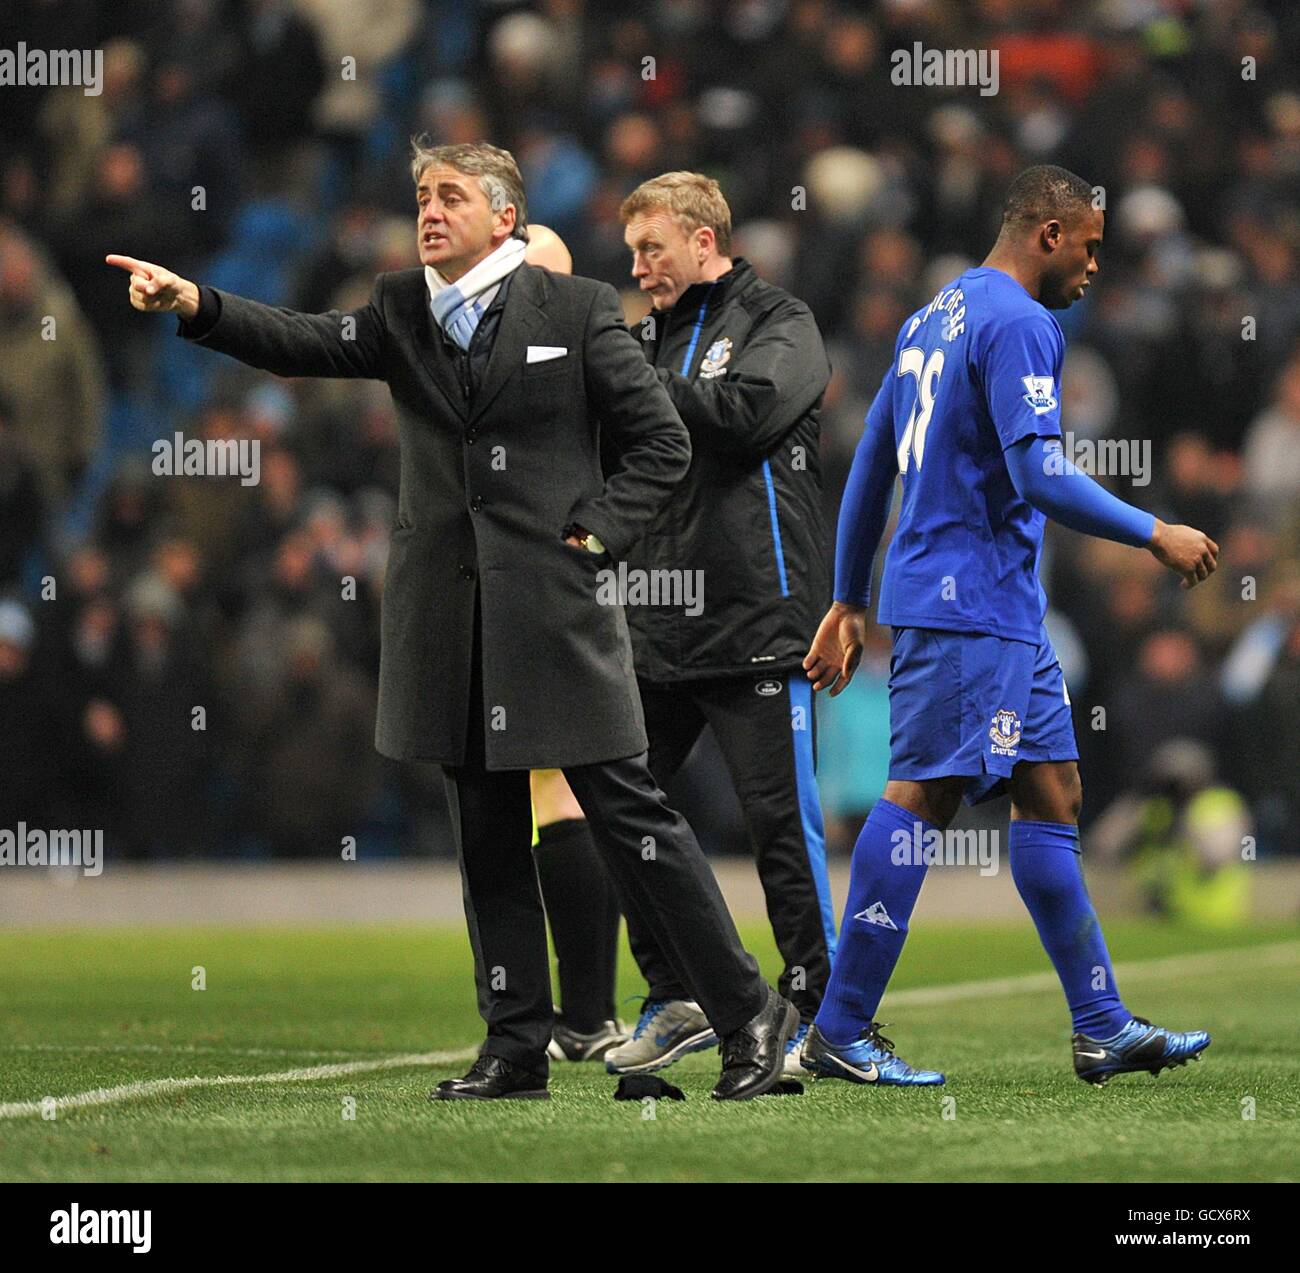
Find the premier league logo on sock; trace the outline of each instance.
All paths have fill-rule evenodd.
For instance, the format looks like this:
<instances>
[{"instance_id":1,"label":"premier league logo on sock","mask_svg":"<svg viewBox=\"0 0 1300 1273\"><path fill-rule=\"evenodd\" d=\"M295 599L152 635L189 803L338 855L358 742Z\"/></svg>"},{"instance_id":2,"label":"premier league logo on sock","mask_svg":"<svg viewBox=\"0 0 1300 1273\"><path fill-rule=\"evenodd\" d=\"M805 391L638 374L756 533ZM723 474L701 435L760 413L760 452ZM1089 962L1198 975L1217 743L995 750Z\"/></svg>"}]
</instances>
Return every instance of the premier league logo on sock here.
<instances>
[{"instance_id":1,"label":"premier league logo on sock","mask_svg":"<svg viewBox=\"0 0 1300 1273\"><path fill-rule=\"evenodd\" d=\"M993 755L1015 756L1021 736L1021 721L1012 710L1003 709L995 713L989 732Z\"/></svg>"}]
</instances>

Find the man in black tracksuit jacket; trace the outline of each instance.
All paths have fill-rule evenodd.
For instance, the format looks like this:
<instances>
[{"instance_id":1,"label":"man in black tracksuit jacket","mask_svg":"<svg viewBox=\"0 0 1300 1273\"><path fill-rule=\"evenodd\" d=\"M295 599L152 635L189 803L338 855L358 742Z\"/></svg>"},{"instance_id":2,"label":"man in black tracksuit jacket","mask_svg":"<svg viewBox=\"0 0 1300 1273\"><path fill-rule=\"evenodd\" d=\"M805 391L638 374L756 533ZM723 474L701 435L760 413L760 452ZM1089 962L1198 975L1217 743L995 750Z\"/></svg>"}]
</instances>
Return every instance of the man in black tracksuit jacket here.
<instances>
[{"instance_id":1,"label":"man in black tracksuit jacket","mask_svg":"<svg viewBox=\"0 0 1300 1273\"><path fill-rule=\"evenodd\" d=\"M649 765L662 785L683 765L706 723L711 725L743 808L775 937L786 965L779 986L809 1023L820 1005L834 948L835 924L826 871L822 817L815 784L812 694L801 665L828 602L830 589L819 487L819 411L831 371L815 321L805 303L759 278L749 261L730 257L730 212L715 182L698 174L673 173L646 183L630 196L621 209L636 276L655 308L634 330L691 435L694 456L688 473L638 542L626 554L628 619L650 746ZM680 1003L695 998L635 902L623 898L632 950L649 984L648 1014L660 1003L677 1001L678 1014L665 1032L643 1019L639 1038L605 1056L611 1069L653 1069L714 1040L681 1022Z\"/></svg>"}]
</instances>

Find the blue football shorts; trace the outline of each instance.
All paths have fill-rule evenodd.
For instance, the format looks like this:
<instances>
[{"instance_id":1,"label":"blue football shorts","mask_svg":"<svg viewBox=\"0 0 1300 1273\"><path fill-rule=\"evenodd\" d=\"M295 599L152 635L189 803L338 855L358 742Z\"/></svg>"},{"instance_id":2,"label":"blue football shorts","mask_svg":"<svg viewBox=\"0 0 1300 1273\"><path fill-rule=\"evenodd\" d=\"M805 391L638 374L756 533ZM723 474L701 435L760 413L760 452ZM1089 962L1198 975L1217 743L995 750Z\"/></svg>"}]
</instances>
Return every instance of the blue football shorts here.
<instances>
[{"instance_id":1,"label":"blue football shorts","mask_svg":"<svg viewBox=\"0 0 1300 1273\"><path fill-rule=\"evenodd\" d=\"M889 779L917 781L945 777L968 777L964 799L972 805L1001 795L1016 763L1078 760L1078 755L1069 698L1059 661L1044 628L1036 644L989 635L916 628L894 628L889 683L891 732Z\"/></svg>"}]
</instances>

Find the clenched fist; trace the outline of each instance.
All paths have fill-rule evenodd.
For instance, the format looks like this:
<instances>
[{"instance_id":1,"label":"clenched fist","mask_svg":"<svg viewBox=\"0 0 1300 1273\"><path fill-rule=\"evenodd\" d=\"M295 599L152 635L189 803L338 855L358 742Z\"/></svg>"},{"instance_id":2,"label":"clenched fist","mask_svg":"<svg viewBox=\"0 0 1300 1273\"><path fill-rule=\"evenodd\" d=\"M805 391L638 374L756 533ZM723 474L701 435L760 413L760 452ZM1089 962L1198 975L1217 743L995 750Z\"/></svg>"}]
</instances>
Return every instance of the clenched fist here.
<instances>
[{"instance_id":1,"label":"clenched fist","mask_svg":"<svg viewBox=\"0 0 1300 1273\"><path fill-rule=\"evenodd\" d=\"M112 254L106 256L106 263L129 271L131 275L129 296L132 307L144 312L176 312L185 320L193 319L197 315L199 307L199 291L197 285L160 266L128 256Z\"/></svg>"},{"instance_id":2,"label":"clenched fist","mask_svg":"<svg viewBox=\"0 0 1300 1273\"><path fill-rule=\"evenodd\" d=\"M1186 525L1170 525L1156 519L1154 532L1148 548L1161 564L1183 576L1183 588L1189 588L1208 578L1217 568L1218 545L1202 532Z\"/></svg>"}]
</instances>

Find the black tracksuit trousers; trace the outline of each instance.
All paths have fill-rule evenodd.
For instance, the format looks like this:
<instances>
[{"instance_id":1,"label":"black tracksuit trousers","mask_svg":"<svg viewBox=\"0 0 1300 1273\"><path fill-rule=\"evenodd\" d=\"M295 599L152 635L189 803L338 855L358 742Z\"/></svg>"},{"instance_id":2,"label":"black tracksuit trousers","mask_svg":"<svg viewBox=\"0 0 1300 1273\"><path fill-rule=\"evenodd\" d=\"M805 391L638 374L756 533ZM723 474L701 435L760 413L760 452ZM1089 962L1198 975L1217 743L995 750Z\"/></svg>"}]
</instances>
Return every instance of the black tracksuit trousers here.
<instances>
[{"instance_id":1,"label":"black tracksuit trousers","mask_svg":"<svg viewBox=\"0 0 1300 1273\"><path fill-rule=\"evenodd\" d=\"M650 747L649 766L655 782L665 786L684 764L706 723L712 727L741 805L765 896L768 916L785 965L778 989L799 1008L802 1020L809 1023L818 1011L829 975L836 928L827 875L822 817L814 777L815 753L813 696L807 679L799 673L734 677L666 683L639 681ZM620 892L632 950L654 999L699 998L669 948L656 939L655 927L636 899Z\"/></svg>"}]
</instances>

